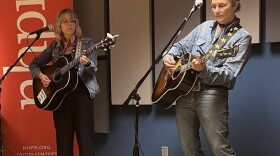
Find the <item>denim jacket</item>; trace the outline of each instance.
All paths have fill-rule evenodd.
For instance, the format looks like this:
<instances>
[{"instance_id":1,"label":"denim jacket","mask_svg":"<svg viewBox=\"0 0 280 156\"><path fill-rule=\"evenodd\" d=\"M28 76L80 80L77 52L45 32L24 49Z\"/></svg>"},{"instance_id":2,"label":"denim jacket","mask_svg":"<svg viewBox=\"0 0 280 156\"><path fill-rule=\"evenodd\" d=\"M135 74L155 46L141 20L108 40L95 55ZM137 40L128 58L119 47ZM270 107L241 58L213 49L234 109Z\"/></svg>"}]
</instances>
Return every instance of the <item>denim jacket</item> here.
<instances>
[{"instance_id":1,"label":"denim jacket","mask_svg":"<svg viewBox=\"0 0 280 156\"><path fill-rule=\"evenodd\" d=\"M222 59L216 58L210 59L205 63L205 67L198 75L198 80L203 83L211 85L220 85L225 87L229 89L233 89L234 87L237 76L240 74L245 65L248 60L251 53L251 35L243 28L241 28L231 37L223 47L224 48L231 48L235 45L239 45L239 50L236 56ZM164 54L169 55L175 57L182 56L188 52L195 56L199 56L201 52L207 53L215 41L229 31L230 31L231 26L240 22L239 18L235 17L235 18L231 24L223 29L218 37L214 37L215 29L217 22L213 20L206 21L198 26L193 30L184 38L178 42L173 45L169 51Z\"/></svg>"},{"instance_id":2,"label":"denim jacket","mask_svg":"<svg viewBox=\"0 0 280 156\"><path fill-rule=\"evenodd\" d=\"M86 86L89 92L92 99L94 98L96 94L100 91L95 74L97 70L97 56L96 52L93 52L92 54L88 56L90 58L91 62L90 66L88 67L85 66L79 63L77 66L78 70L78 74L81 78ZM61 45L57 46L57 42L53 41L50 46L49 46L37 57L30 63L29 68L32 77L36 78L36 74L41 71L40 70L39 66L45 65L52 61L53 62L57 61L62 55L63 57L63 45ZM89 48L92 48L94 44L92 39L88 38L84 38L82 41L82 51ZM73 60L75 57L75 50L73 50L72 55L71 53Z\"/></svg>"}]
</instances>

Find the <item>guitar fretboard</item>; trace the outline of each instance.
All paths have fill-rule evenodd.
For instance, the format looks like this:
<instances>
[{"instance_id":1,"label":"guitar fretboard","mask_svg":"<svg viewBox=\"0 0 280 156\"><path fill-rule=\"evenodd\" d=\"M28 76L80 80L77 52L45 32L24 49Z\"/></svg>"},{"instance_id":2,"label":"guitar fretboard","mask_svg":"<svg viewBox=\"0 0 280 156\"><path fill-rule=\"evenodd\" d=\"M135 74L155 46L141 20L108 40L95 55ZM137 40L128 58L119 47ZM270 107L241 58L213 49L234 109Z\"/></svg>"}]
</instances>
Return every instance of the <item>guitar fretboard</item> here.
<instances>
[{"instance_id":1,"label":"guitar fretboard","mask_svg":"<svg viewBox=\"0 0 280 156\"><path fill-rule=\"evenodd\" d=\"M205 54L202 58L202 63L204 63L208 61L209 59L217 57L220 58L224 58L231 57L235 56L238 51L239 48L238 45L235 45L233 48L223 49L216 51L218 50L212 51L212 50ZM185 64L180 67L180 73L186 72L188 70L192 68L191 61L190 59L189 62Z\"/></svg>"}]
</instances>

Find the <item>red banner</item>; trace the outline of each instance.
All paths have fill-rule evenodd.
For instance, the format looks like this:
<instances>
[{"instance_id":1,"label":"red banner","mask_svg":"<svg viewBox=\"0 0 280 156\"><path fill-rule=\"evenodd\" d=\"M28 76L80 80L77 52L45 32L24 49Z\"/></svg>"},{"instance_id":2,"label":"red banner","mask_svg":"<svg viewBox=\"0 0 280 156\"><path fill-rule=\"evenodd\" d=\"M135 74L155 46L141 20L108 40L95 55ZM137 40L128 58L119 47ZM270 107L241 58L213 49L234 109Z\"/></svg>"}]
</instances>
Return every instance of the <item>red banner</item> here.
<instances>
[{"instance_id":1,"label":"red banner","mask_svg":"<svg viewBox=\"0 0 280 156\"><path fill-rule=\"evenodd\" d=\"M28 69L28 65L34 57L47 47L54 38L54 35L52 31L47 31L42 33L40 38L14 67L4 80L0 86L2 89L1 98L2 130L1 128L3 144L3 156L35 156L56 155L55 135L55 131L51 112L40 110L34 105L32 90L32 79ZM50 24L54 24L56 15L62 8L73 8L73 0L67 0L62 1L52 0L20 0L10 1L0 0L0 13L1 17L0 32L1 36L0 45L0 71L1 77L6 73L9 68L26 50L29 42L30 45L36 36L36 35L29 36L29 39L26 38L28 33L41 28L45 27Z\"/></svg>"}]
</instances>

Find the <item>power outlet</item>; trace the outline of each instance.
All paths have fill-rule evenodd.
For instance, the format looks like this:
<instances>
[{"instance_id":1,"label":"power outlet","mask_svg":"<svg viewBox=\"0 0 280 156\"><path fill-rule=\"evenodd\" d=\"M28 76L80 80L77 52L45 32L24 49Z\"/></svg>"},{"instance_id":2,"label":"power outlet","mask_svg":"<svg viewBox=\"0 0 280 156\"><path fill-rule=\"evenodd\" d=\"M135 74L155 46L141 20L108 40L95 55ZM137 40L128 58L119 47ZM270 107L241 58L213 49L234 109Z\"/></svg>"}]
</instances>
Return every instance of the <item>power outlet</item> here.
<instances>
[{"instance_id":1,"label":"power outlet","mask_svg":"<svg viewBox=\"0 0 280 156\"><path fill-rule=\"evenodd\" d=\"M161 146L162 156L168 156L168 147L166 146Z\"/></svg>"}]
</instances>

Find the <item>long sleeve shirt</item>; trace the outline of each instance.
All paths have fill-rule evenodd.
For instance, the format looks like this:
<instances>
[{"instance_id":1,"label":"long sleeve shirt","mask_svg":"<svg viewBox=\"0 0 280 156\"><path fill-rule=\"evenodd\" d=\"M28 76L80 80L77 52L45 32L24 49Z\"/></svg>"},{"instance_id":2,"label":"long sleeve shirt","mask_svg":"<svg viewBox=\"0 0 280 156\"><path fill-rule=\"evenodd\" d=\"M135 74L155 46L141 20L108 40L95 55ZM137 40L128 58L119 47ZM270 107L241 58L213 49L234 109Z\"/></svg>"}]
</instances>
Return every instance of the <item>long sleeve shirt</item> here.
<instances>
[{"instance_id":1,"label":"long sleeve shirt","mask_svg":"<svg viewBox=\"0 0 280 156\"><path fill-rule=\"evenodd\" d=\"M241 28L226 42L223 48L231 48L235 45L239 46L236 56L221 59L216 57L205 62L205 67L202 71L198 73L198 80L203 83L210 85L220 85L225 87L229 89L233 89L234 87L237 76L240 74L245 65L248 60L251 53L251 42L252 38L249 32L248 32L243 28ZM223 28L218 36L215 36L215 29L217 25L217 22L213 20L206 21L198 26L194 29L184 38L178 42L173 45L170 50L165 53L164 56L170 55L174 57L182 56L186 54L186 53L190 53L195 56L199 56L201 51L207 53L208 53L214 43L221 37L225 34L229 32L234 24L237 24L241 21L236 17L231 24Z\"/></svg>"}]
</instances>

